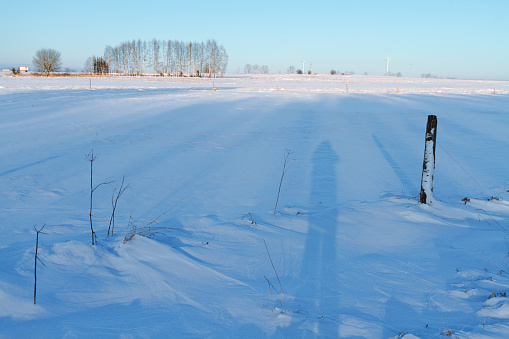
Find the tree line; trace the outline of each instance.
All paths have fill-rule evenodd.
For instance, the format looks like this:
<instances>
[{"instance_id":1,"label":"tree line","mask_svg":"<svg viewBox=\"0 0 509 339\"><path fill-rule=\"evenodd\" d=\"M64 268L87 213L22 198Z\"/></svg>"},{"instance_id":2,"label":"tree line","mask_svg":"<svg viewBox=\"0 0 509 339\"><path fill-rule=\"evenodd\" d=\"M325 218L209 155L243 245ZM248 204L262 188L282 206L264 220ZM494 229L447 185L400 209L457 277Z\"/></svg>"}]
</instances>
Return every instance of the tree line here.
<instances>
[{"instance_id":1,"label":"tree line","mask_svg":"<svg viewBox=\"0 0 509 339\"><path fill-rule=\"evenodd\" d=\"M150 41L135 40L123 42L116 46L106 46L103 57L90 56L85 63L83 71L87 73L102 74L114 74L133 75L150 74L180 76L201 76L204 72L210 77L222 76L226 70L228 62L228 55L224 47L212 39L205 42L186 42L174 40L158 40L154 39Z\"/></svg>"},{"instance_id":2,"label":"tree line","mask_svg":"<svg viewBox=\"0 0 509 339\"><path fill-rule=\"evenodd\" d=\"M244 73L247 74L268 74L269 72L269 67L266 65L264 65L260 66L256 64L252 65L250 64L246 64L244 67Z\"/></svg>"}]
</instances>

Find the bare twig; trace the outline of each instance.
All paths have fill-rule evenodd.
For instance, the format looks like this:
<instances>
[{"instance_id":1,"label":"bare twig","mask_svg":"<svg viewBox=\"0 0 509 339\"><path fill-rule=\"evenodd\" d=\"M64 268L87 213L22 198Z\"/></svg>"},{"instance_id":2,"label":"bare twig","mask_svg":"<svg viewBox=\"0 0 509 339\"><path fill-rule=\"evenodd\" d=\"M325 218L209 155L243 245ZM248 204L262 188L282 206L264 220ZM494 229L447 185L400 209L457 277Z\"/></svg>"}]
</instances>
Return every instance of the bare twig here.
<instances>
[{"instance_id":1,"label":"bare twig","mask_svg":"<svg viewBox=\"0 0 509 339\"><path fill-rule=\"evenodd\" d=\"M34 226L34 230L36 231L36 248L34 262L34 304L36 304L36 296L37 276L37 261L39 261L42 265L46 267L46 265L42 262L38 256L38 238L40 233L45 234L47 233L42 232L42 231L46 225L45 223L38 231L36 228L36 226Z\"/></svg>"},{"instance_id":2,"label":"bare twig","mask_svg":"<svg viewBox=\"0 0 509 339\"><path fill-rule=\"evenodd\" d=\"M132 215L130 216L128 226L128 230L124 238L123 243L127 243L133 239L135 235L139 235L150 238L156 235L160 235L167 236L166 231L172 230L183 231L182 229L169 227L157 226L153 226L161 216L165 215L169 210L159 216L154 220L140 227L135 224L136 220L132 218Z\"/></svg>"},{"instance_id":3,"label":"bare twig","mask_svg":"<svg viewBox=\"0 0 509 339\"><path fill-rule=\"evenodd\" d=\"M284 293L281 282L279 278L276 270L270 255L265 239L264 242L269 258L275 273L279 283L281 289L281 293L285 294Z\"/></svg>"},{"instance_id":4,"label":"bare twig","mask_svg":"<svg viewBox=\"0 0 509 339\"><path fill-rule=\"evenodd\" d=\"M478 216L483 218L486 223L492 227L493 227L496 229L509 235L509 232L496 220L487 212L483 209L477 209L481 211L482 211L494 221L498 226L498 227L492 225L483 215L479 214L478 215Z\"/></svg>"},{"instance_id":5,"label":"bare twig","mask_svg":"<svg viewBox=\"0 0 509 339\"><path fill-rule=\"evenodd\" d=\"M285 174L288 169L287 166L290 159L290 154L294 152L288 149L285 149L284 162L282 174L280 181L277 197L274 210L274 214L276 214L276 211L280 194L282 184L284 177Z\"/></svg>"},{"instance_id":6,"label":"bare twig","mask_svg":"<svg viewBox=\"0 0 509 339\"><path fill-rule=\"evenodd\" d=\"M274 289L277 294L281 294L279 292L268 279L264 274L264 277L268 283L269 285L269 290L271 286L273 290ZM271 293L272 295L272 292Z\"/></svg>"},{"instance_id":7,"label":"bare twig","mask_svg":"<svg viewBox=\"0 0 509 339\"><path fill-rule=\"evenodd\" d=\"M111 229L111 233L113 236L115 221L115 213L118 201L120 197L120 196L131 186L127 185L124 187L125 178L125 174L122 178L122 182L115 199L115 192L116 190L113 191L112 200L112 214L110 220L107 236L108 239L110 232L110 227Z\"/></svg>"},{"instance_id":8,"label":"bare twig","mask_svg":"<svg viewBox=\"0 0 509 339\"><path fill-rule=\"evenodd\" d=\"M247 219L252 222L250 223L253 225L257 225L257 223L255 222L251 213L248 213L244 215L241 220Z\"/></svg>"}]
</instances>

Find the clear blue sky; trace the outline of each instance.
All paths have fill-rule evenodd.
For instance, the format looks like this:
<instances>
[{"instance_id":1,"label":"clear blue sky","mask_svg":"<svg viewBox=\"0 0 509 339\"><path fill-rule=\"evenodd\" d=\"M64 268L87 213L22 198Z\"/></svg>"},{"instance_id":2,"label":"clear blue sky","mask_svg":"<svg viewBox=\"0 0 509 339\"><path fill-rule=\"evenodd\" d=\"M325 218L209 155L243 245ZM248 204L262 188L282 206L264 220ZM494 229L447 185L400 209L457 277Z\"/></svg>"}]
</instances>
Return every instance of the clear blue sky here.
<instances>
[{"instance_id":1,"label":"clear blue sky","mask_svg":"<svg viewBox=\"0 0 509 339\"><path fill-rule=\"evenodd\" d=\"M229 55L228 72L241 71L246 63L268 65L272 73L285 72L290 65L301 68L301 60L306 60L306 71L311 61L314 72L327 73L332 69L383 76L386 69L385 59L388 51L390 59L390 71L408 76L411 63L412 76L428 73L446 77L509 80L509 0L381 1L354 0L344 1L323 0L305 1L267 0L247 1L240 0L134 1L127 0L51 1L21 1L3 0L0 7L2 15L0 22L0 65L4 67L30 64L34 53L41 48L52 48L61 51L63 66L81 70L88 55L102 55L106 45L116 45L124 41L135 39L150 40L154 38L164 40L203 41L212 38L224 45Z\"/></svg>"}]
</instances>

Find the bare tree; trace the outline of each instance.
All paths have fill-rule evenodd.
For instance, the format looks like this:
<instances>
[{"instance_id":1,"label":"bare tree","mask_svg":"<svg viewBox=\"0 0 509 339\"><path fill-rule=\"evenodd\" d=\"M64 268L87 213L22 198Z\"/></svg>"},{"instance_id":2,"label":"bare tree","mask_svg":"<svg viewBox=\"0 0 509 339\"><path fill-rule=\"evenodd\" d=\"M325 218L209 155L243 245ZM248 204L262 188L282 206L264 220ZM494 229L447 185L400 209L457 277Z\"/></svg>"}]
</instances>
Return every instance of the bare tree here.
<instances>
[{"instance_id":1,"label":"bare tree","mask_svg":"<svg viewBox=\"0 0 509 339\"><path fill-rule=\"evenodd\" d=\"M244 67L244 73L247 74L253 73L252 72L252 66L250 64L246 64Z\"/></svg>"},{"instance_id":2,"label":"bare tree","mask_svg":"<svg viewBox=\"0 0 509 339\"><path fill-rule=\"evenodd\" d=\"M218 45L215 40L207 40L207 50L209 61L209 77L212 77L211 71L213 74L214 79L217 73L223 73L226 71L228 60L228 56L225 49L222 45Z\"/></svg>"},{"instance_id":3,"label":"bare tree","mask_svg":"<svg viewBox=\"0 0 509 339\"><path fill-rule=\"evenodd\" d=\"M165 47L166 51L166 74L171 75L172 71L172 56L173 46L173 42L169 40L166 45Z\"/></svg>"},{"instance_id":4,"label":"bare tree","mask_svg":"<svg viewBox=\"0 0 509 339\"><path fill-rule=\"evenodd\" d=\"M61 56L60 52L52 49L39 49L33 58L32 63L36 66L36 70L42 72L46 73L46 76L49 76L49 73L59 71L62 65L61 62Z\"/></svg>"},{"instance_id":5,"label":"bare tree","mask_svg":"<svg viewBox=\"0 0 509 339\"><path fill-rule=\"evenodd\" d=\"M295 67L293 66L289 66L287 72L287 73L291 74L295 73Z\"/></svg>"},{"instance_id":6,"label":"bare tree","mask_svg":"<svg viewBox=\"0 0 509 339\"><path fill-rule=\"evenodd\" d=\"M260 70L260 66L256 64L252 66L252 73L254 74L258 74Z\"/></svg>"},{"instance_id":7,"label":"bare tree","mask_svg":"<svg viewBox=\"0 0 509 339\"><path fill-rule=\"evenodd\" d=\"M138 70L141 75L144 71L143 66L144 68L144 62L142 62L145 54L146 45L140 40L142 39L138 39L138 40L136 43L137 48L138 52L137 59L135 62L136 62L138 66Z\"/></svg>"},{"instance_id":8,"label":"bare tree","mask_svg":"<svg viewBox=\"0 0 509 339\"><path fill-rule=\"evenodd\" d=\"M84 64L83 71L85 73L92 73L93 69L93 59L96 57L92 56L90 57L88 57Z\"/></svg>"},{"instance_id":9,"label":"bare tree","mask_svg":"<svg viewBox=\"0 0 509 339\"><path fill-rule=\"evenodd\" d=\"M110 74L112 70L113 58L113 48L110 46L106 46L104 53L104 58L105 62L109 65L108 71Z\"/></svg>"},{"instance_id":10,"label":"bare tree","mask_svg":"<svg viewBox=\"0 0 509 339\"><path fill-rule=\"evenodd\" d=\"M262 65L264 66L261 66L260 70L261 74L269 74L269 67L266 65Z\"/></svg>"},{"instance_id":11,"label":"bare tree","mask_svg":"<svg viewBox=\"0 0 509 339\"><path fill-rule=\"evenodd\" d=\"M205 44L202 42L199 47L199 52L197 53L198 57L199 67L200 73L202 73L206 72L205 69L206 60L205 59Z\"/></svg>"},{"instance_id":12,"label":"bare tree","mask_svg":"<svg viewBox=\"0 0 509 339\"><path fill-rule=\"evenodd\" d=\"M213 58L212 58L214 51L215 42L212 40L207 40L206 44L206 48L208 57L208 62L207 69L208 77L211 78L212 76L212 71L213 65L212 67Z\"/></svg>"},{"instance_id":13,"label":"bare tree","mask_svg":"<svg viewBox=\"0 0 509 339\"><path fill-rule=\"evenodd\" d=\"M155 39L152 40L153 55L152 53L153 61L153 72L154 74L158 74L159 72L159 64L160 46L160 42Z\"/></svg>"},{"instance_id":14,"label":"bare tree","mask_svg":"<svg viewBox=\"0 0 509 339\"><path fill-rule=\"evenodd\" d=\"M218 49L217 50L215 60L216 60L215 65L216 63L215 72L221 73L222 77L226 71L229 58L223 45L220 45Z\"/></svg>"}]
</instances>

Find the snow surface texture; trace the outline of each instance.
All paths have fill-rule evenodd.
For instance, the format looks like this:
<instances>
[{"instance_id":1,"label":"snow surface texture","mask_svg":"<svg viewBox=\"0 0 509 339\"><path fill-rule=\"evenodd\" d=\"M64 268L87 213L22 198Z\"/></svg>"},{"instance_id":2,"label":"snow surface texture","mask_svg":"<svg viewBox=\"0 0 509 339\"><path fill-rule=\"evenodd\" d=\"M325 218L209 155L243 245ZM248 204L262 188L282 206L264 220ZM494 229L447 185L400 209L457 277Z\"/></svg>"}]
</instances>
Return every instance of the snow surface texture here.
<instances>
[{"instance_id":1,"label":"snow surface texture","mask_svg":"<svg viewBox=\"0 0 509 339\"><path fill-rule=\"evenodd\" d=\"M88 78L0 77L0 191L0 338L115 337L249 337L434 338L450 334L456 338L509 338L508 221L509 86L508 82L393 78L361 76L269 76L230 76L220 79L130 78L92 78L92 91ZM439 117L433 205L418 204L427 114ZM94 184L116 180L95 190L93 218L99 244L91 246L89 219L90 164L84 156L92 151L99 156L94 163ZM114 190L118 190L124 173L130 187L117 202L115 236L106 239ZM46 266L37 265L37 305L33 304L35 229L47 224L39 239L39 257ZM273 213L286 148L292 151L279 198L277 214ZM122 242L133 224L147 232Z\"/></svg>"}]
</instances>

